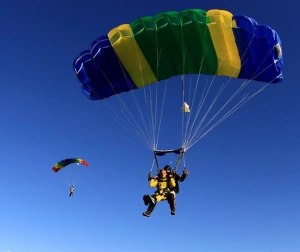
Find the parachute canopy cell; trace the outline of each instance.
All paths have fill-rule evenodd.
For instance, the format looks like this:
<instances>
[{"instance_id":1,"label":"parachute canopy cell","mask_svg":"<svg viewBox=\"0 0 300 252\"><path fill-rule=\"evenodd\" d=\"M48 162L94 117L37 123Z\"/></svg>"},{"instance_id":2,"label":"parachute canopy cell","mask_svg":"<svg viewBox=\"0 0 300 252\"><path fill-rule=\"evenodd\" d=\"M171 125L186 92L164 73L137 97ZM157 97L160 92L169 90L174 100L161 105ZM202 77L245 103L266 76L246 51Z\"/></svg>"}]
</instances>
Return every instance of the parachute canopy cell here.
<instances>
[{"instance_id":1,"label":"parachute canopy cell","mask_svg":"<svg viewBox=\"0 0 300 252\"><path fill-rule=\"evenodd\" d=\"M88 164L88 163L82 159L78 158L69 158L67 159L61 160L61 161L55 164L52 168L52 169L55 173L59 171L69 165L74 163L81 164L85 165L87 168Z\"/></svg>"},{"instance_id":2,"label":"parachute canopy cell","mask_svg":"<svg viewBox=\"0 0 300 252\"><path fill-rule=\"evenodd\" d=\"M222 76L271 83L278 83L283 81L283 63L282 44L278 34L268 26L259 24L251 18L243 15L234 15L227 11L214 9L206 11L199 9L189 9L181 12L172 11L161 13L153 17L148 16L135 20L130 24L123 24L109 31L107 35L102 36L92 43L88 50L83 51L73 62L73 68L81 84L83 93L91 100L101 100L110 96L135 89L142 88L147 85L179 75L188 74L201 74Z\"/></svg>"}]
</instances>

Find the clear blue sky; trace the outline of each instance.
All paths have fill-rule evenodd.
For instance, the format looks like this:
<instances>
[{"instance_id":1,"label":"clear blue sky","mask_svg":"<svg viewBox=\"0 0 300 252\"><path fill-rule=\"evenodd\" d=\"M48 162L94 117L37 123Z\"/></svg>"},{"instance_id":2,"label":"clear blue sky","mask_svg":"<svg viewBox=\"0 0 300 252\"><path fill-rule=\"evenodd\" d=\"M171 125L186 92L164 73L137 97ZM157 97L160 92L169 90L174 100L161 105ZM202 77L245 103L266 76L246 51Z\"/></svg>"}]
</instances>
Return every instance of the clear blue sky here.
<instances>
[{"instance_id":1,"label":"clear blue sky","mask_svg":"<svg viewBox=\"0 0 300 252\"><path fill-rule=\"evenodd\" d=\"M299 181L300 141L300 101L298 49L299 34L296 30L297 22L293 21L294 5L277 0L253 1L197 1L193 0L177 1L99 1L24 1L4 1L1 5L0 40L1 70L0 115L1 166L0 181L0 252L21 252L138 251L168 251L243 252L300 252L300 186ZM100 35L104 35L115 26L132 21L136 18L171 10L180 11L187 8L214 9L224 9L236 14L243 14L254 18L257 22L269 25L279 33L283 44L284 64L284 82L270 87L253 99L207 135L186 153L186 164L191 174L181 186L181 192L177 195L177 215L171 217L167 203L159 203L151 218L144 218L141 213L146 209L142 201L143 194L153 192L148 186L147 175L153 160L152 153L101 109L101 103L92 102L84 97L72 70L72 63L76 56ZM76 185L74 198L68 198L68 184L50 170L54 163L66 157L81 157L91 164ZM162 137L164 145L173 141L172 131L164 131ZM176 128L178 124L172 123L169 128ZM163 162L171 161L169 155Z\"/></svg>"}]
</instances>

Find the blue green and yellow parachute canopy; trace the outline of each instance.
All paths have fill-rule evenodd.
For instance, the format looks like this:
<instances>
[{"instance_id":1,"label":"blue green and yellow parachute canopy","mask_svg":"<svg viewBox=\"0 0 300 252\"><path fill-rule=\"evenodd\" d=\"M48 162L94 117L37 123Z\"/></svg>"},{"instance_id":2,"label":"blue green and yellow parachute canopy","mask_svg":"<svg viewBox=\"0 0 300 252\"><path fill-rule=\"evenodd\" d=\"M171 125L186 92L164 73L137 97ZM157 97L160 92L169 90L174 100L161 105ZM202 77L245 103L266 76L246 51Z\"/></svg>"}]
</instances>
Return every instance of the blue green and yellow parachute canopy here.
<instances>
[{"instance_id":1,"label":"blue green and yellow parachute canopy","mask_svg":"<svg viewBox=\"0 0 300 252\"><path fill-rule=\"evenodd\" d=\"M70 158L62 160L55 164L52 168L53 172L55 172L55 173L59 171L69 165L74 163L81 164L82 164L87 167L88 165L88 163L82 159L78 158Z\"/></svg>"},{"instance_id":2,"label":"blue green and yellow parachute canopy","mask_svg":"<svg viewBox=\"0 0 300 252\"><path fill-rule=\"evenodd\" d=\"M135 20L130 24L123 24L113 29L106 35L100 37L90 45L89 49L82 52L74 61L73 68L81 84L83 93L91 100L100 100L124 92L140 88L152 83L167 79L173 76L185 74L202 74L232 77L270 83L278 83L283 81L283 66L282 43L277 33L268 26L259 24L251 18L243 15L234 15L227 11L214 9L206 11L199 9L189 9L181 12L172 11L161 13L153 17L148 16Z\"/></svg>"}]
</instances>

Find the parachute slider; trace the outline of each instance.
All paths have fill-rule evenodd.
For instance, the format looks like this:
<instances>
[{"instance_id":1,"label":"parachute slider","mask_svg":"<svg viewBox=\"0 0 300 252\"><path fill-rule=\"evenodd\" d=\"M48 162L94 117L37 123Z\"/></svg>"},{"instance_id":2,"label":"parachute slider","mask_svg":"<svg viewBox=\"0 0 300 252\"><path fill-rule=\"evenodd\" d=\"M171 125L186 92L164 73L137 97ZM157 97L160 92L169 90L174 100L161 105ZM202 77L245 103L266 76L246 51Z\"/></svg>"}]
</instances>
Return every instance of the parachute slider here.
<instances>
[{"instance_id":1,"label":"parachute slider","mask_svg":"<svg viewBox=\"0 0 300 252\"><path fill-rule=\"evenodd\" d=\"M164 156L165 154L172 153L177 154L178 156L175 166L173 170L174 171L178 170L177 169L177 167L185 152L184 148L182 146L181 148L170 150L152 150L154 151L154 155L158 171L160 171L159 165L158 162L157 156Z\"/></svg>"},{"instance_id":2,"label":"parachute slider","mask_svg":"<svg viewBox=\"0 0 300 252\"><path fill-rule=\"evenodd\" d=\"M154 154L157 156L164 156L165 154L170 153L180 154L183 150L182 148L177 148L179 149L167 150L154 150Z\"/></svg>"},{"instance_id":3,"label":"parachute slider","mask_svg":"<svg viewBox=\"0 0 300 252\"><path fill-rule=\"evenodd\" d=\"M185 102L184 101L183 106L181 109L182 112L185 113L189 113L190 112L189 105Z\"/></svg>"}]
</instances>

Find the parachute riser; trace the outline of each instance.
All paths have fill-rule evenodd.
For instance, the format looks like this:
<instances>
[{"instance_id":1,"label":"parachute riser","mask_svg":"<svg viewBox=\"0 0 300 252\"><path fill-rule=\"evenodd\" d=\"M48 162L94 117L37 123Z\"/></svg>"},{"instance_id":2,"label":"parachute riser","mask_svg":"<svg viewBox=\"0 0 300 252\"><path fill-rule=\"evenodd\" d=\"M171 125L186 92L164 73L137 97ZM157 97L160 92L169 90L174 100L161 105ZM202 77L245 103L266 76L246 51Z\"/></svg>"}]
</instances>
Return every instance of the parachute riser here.
<instances>
[{"instance_id":1,"label":"parachute riser","mask_svg":"<svg viewBox=\"0 0 300 252\"><path fill-rule=\"evenodd\" d=\"M175 166L173 170L173 172L176 172L177 170L177 168L180 162L184 155L184 151L181 151L179 155L178 156Z\"/></svg>"},{"instance_id":2,"label":"parachute riser","mask_svg":"<svg viewBox=\"0 0 300 252\"><path fill-rule=\"evenodd\" d=\"M158 161L157 156L155 150L154 152L154 156L157 168L158 172L160 172L159 164Z\"/></svg>"}]
</instances>

